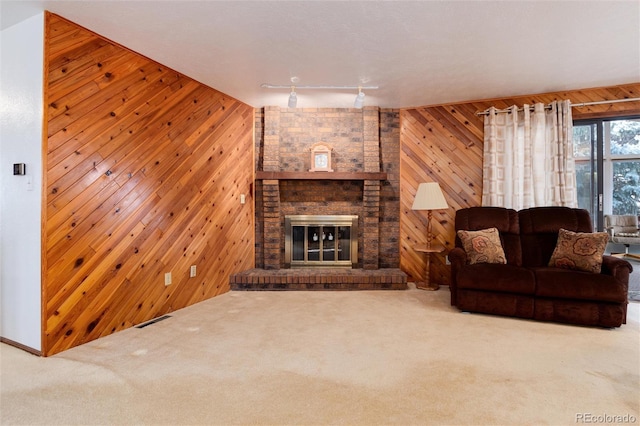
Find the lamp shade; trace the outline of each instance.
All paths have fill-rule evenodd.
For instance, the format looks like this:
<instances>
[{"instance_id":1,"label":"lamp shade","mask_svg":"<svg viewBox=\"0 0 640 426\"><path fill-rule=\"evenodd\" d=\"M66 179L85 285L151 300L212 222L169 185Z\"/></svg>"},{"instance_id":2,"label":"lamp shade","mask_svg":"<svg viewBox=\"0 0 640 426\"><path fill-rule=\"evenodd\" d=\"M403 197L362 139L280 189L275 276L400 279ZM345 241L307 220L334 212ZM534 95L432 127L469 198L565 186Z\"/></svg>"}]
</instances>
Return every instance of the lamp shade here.
<instances>
[{"instance_id":1,"label":"lamp shade","mask_svg":"<svg viewBox=\"0 0 640 426\"><path fill-rule=\"evenodd\" d=\"M437 182L430 182L426 183L420 183L412 206L412 210L430 210L447 209L448 205L445 199L441 189Z\"/></svg>"}]
</instances>

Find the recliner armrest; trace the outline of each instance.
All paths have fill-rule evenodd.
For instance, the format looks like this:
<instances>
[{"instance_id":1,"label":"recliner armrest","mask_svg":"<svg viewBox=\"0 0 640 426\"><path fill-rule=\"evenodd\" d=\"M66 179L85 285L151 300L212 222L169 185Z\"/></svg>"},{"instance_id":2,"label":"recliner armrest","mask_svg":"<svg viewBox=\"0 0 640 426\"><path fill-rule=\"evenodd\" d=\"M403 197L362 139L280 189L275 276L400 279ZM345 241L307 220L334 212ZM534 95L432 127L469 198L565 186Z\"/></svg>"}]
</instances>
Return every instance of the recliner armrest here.
<instances>
[{"instance_id":1,"label":"recliner armrest","mask_svg":"<svg viewBox=\"0 0 640 426\"><path fill-rule=\"evenodd\" d=\"M633 271L632 265L627 261L623 259L616 257L608 255L604 255L601 269L601 273L604 274L613 276L616 280L626 285L628 291L629 274Z\"/></svg>"},{"instance_id":2,"label":"recliner armrest","mask_svg":"<svg viewBox=\"0 0 640 426\"><path fill-rule=\"evenodd\" d=\"M455 247L449 251L448 256L451 266L451 280L450 284L451 300L451 305L456 307L457 303L457 276L458 270L467 264L467 255L465 251L460 247Z\"/></svg>"},{"instance_id":3,"label":"recliner armrest","mask_svg":"<svg viewBox=\"0 0 640 426\"><path fill-rule=\"evenodd\" d=\"M465 251L460 247L455 247L449 251L448 256L449 260L451 264L463 265L467 263L467 255Z\"/></svg>"}]
</instances>

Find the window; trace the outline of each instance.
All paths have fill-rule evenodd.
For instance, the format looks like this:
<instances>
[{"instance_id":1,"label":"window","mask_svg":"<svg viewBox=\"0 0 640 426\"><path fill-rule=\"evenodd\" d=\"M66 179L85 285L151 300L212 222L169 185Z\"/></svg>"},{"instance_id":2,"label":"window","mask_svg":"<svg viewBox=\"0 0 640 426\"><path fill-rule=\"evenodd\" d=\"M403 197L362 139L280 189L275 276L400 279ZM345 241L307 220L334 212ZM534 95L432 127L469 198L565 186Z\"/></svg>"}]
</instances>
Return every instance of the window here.
<instances>
[{"instance_id":1,"label":"window","mask_svg":"<svg viewBox=\"0 0 640 426\"><path fill-rule=\"evenodd\" d=\"M640 214L640 118L636 117L574 121L573 137L579 207L589 210L593 218L596 229L602 229L603 214Z\"/></svg>"}]
</instances>

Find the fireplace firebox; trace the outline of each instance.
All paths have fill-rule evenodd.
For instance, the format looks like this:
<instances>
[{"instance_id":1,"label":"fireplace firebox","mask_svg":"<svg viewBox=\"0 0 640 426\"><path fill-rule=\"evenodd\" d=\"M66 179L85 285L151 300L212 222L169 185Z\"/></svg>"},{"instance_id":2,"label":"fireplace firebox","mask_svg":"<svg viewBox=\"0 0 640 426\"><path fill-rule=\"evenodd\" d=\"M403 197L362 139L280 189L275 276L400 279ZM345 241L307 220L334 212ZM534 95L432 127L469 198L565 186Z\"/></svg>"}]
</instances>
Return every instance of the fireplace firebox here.
<instances>
[{"instance_id":1,"label":"fireplace firebox","mask_svg":"<svg viewBox=\"0 0 640 426\"><path fill-rule=\"evenodd\" d=\"M285 268L310 267L355 267L358 260L358 215L286 215L285 220Z\"/></svg>"}]
</instances>

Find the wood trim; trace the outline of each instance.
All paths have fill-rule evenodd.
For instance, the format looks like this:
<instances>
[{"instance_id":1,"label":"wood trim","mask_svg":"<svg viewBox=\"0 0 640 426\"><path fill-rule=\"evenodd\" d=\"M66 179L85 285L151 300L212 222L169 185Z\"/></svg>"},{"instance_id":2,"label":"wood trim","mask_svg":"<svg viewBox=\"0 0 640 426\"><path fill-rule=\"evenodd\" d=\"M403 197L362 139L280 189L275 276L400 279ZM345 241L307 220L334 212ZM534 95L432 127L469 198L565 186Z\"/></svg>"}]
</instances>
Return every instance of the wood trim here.
<instances>
[{"instance_id":1,"label":"wood trim","mask_svg":"<svg viewBox=\"0 0 640 426\"><path fill-rule=\"evenodd\" d=\"M42 357L43 355L44 354L40 351L25 345L3 337L0 337L0 343L3 343L14 347L25 351L31 354Z\"/></svg>"},{"instance_id":2,"label":"wood trim","mask_svg":"<svg viewBox=\"0 0 640 426\"><path fill-rule=\"evenodd\" d=\"M46 341L45 337L46 321L47 277L48 258L47 253L47 235L46 216L47 190L48 174L47 170L48 164L47 148L48 142L48 106L49 86L48 82L50 45L51 36L50 32L51 16L51 12L45 11L44 18L43 73L42 77L43 83L42 113L41 156L41 209L40 213L41 217L41 227L40 231L41 245L41 253L40 257L41 269L41 294L41 304L40 315L41 331L40 336L42 352L39 354L46 356Z\"/></svg>"},{"instance_id":3,"label":"wood trim","mask_svg":"<svg viewBox=\"0 0 640 426\"><path fill-rule=\"evenodd\" d=\"M282 172L258 171L256 174L256 180L387 180L387 172Z\"/></svg>"}]
</instances>

